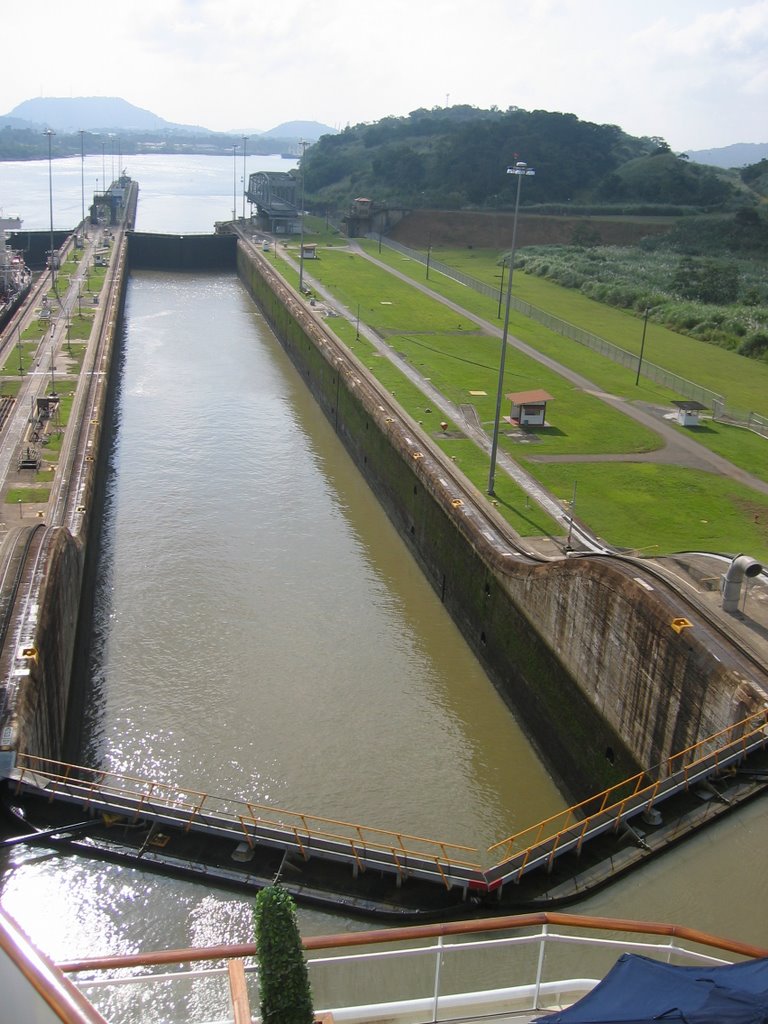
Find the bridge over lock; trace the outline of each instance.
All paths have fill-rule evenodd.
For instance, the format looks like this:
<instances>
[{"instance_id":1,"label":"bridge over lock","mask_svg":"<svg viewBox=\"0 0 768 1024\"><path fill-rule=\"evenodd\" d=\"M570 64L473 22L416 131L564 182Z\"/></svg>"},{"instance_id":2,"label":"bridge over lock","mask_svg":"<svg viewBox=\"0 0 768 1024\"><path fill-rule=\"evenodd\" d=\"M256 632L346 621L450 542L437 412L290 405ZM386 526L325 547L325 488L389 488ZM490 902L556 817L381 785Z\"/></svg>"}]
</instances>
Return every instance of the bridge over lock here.
<instances>
[{"instance_id":1,"label":"bridge over lock","mask_svg":"<svg viewBox=\"0 0 768 1024\"><path fill-rule=\"evenodd\" d=\"M493 862L486 868L476 848L220 796L162 782L22 755L4 783L6 802L35 829L22 839L64 844L83 852L244 889L257 889L279 878L299 899L367 913L416 914L490 902L514 906L554 905L581 896L664 849L707 820L715 820L736 805L764 791L768 780L768 708L670 758L655 781L642 772L494 845L484 855Z\"/></svg>"}]
</instances>

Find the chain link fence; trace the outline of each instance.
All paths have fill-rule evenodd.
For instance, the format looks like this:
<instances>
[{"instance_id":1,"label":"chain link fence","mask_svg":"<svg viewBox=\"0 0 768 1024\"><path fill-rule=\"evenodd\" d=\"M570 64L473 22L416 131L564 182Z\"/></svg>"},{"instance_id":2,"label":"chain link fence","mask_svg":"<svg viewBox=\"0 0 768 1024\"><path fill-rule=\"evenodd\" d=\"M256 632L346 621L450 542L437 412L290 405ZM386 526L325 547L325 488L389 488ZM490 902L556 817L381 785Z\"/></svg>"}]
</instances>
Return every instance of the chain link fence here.
<instances>
[{"instance_id":1,"label":"chain link fence","mask_svg":"<svg viewBox=\"0 0 768 1024\"><path fill-rule=\"evenodd\" d=\"M711 410L715 419L745 427L768 438L768 419L754 412L743 412L728 407L723 396L646 360L600 337L550 314L512 295L510 306L523 315L532 319L558 334L585 346L633 372L690 400L699 402ZM502 302L502 284L496 288L432 258L431 253L422 253L390 239L371 234L369 238L392 250L490 298L498 300L500 311Z\"/></svg>"}]
</instances>

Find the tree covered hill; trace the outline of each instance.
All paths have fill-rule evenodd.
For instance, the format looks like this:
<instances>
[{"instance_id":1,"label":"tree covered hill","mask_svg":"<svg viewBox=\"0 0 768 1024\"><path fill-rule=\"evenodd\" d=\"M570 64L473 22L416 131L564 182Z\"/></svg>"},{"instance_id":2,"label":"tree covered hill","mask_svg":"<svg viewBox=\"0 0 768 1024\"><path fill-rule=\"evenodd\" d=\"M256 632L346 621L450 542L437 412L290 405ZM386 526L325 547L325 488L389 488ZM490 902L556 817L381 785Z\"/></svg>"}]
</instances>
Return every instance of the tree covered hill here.
<instances>
[{"instance_id":1,"label":"tree covered hill","mask_svg":"<svg viewBox=\"0 0 768 1024\"><path fill-rule=\"evenodd\" d=\"M352 199L363 195L376 201L425 208L508 208L514 205L517 179L505 169L521 159L536 169L536 175L526 179L521 202L528 206L618 204L674 205L700 209L723 208L738 196L732 173L719 171L674 155L662 138L634 138L615 125L600 125L583 121L572 114L515 108L486 110L465 106L415 110L406 117L389 117L375 123L352 126L333 136L324 136L306 152L305 165L307 195L319 202L344 208Z\"/></svg>"}]
</instances>

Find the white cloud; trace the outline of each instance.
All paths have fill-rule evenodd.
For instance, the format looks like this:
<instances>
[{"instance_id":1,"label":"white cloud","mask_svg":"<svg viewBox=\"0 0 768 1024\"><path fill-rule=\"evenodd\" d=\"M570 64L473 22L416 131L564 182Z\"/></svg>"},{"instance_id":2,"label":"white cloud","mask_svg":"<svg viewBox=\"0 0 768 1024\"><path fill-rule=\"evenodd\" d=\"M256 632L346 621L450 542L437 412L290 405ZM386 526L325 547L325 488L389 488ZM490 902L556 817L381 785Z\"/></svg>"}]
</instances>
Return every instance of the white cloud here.
<instances>
[{"instance_id":1,"label":"white cloud","mask_svg":"<svg viewBox=\"0 0 768 1024\"><path fill-rule=\"evenodd\" d=\"M268 128L283 120L307 118L337 126L449 103L567 111L587 120L617 124L633 134L663 135L676 150L742 141L768 141L768 0L643 0L532 0L517 6L506 0L366 0L282 0L268 5L246 0L133 0L129 6L101 6L96 15L90 0L70 0L66 6L44 0L45 33L40 31L40 3L14 7L14 45L5 49L0 111L35 95L118 95L169 120L218 128Z\"/></svg>"}]
</instances>

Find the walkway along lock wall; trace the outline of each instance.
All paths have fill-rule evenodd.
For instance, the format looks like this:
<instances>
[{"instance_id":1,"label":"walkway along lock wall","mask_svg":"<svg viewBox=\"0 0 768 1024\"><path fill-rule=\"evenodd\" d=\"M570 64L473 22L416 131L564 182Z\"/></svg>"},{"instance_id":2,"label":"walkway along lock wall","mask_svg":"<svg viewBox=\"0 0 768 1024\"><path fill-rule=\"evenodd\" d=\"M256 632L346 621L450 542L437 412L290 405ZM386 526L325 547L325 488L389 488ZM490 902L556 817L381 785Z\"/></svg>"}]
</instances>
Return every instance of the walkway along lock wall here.
<instances>
[{"instance_id":1,"label":"walkway along lock wall","mask_svg":"<svg viewBox=\"0 0 768 1024\"><path fill-rule=\"evenodd\" d=\"M313 394L499 690L522 720L567 793L577 800L641 769L664 775L664 759L760 709L764 696L742 673L714 657L695 630L677 631L671 627L681 608L662 591L637 582L637 569L605 557L566 559L543 564L526 561L511 550L508 528L483 497L455 472L451 462L413 424L255 248L239 242L237 270Z\"/></svg>"},{"instance_id":2,"label":"walkway along lock wall","mask_svg":"<svg viewBox=\"0 0 768 1024\"><path fill-rule=\"evenodd\" d=\"M21 533L16 545L26 545L18 580L17 636L4 643L0 667L6 685L3 724L10 732L0 760L4 764L13 749L38 753L46 757L60 757L67 747L73 677L80 669L76 654L82 643L77 629L92 596L88 584L89 568L97 546L109 444L103 443L111 424L115 382L114 352L119 336L127 280L126 241L122 236L115 244L108 281L102 293L99 324L94 330L81 371L82 391L78 391L67 430L73 432L63 450L57 476L58 494L49 501L46 524Z\"/></svg>"}]
</instances>

